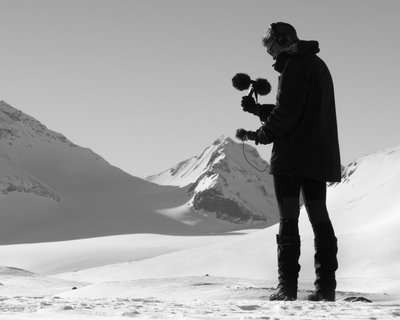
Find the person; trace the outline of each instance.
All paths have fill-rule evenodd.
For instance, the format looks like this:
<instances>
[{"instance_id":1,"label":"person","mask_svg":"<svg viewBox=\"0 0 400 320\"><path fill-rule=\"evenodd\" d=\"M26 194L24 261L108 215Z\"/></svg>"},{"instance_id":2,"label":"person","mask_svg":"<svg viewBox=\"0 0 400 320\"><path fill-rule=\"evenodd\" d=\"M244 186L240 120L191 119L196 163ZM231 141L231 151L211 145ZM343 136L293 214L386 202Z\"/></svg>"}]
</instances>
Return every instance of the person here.
<instances>
[{"instance_id":1,"label":"person","mask_svg":"<svg viewBox=\"0 0 400 320\"><path fill-rule=\"evenodd\" d=\"M243 140L253 140L257 143L266 144L273 143L270 164L270 172L273 176L274 186L280 215L279 232L277 236L278 266L279 279L276 291L270 296L270 300L297 300L300 247L298 220L300 212L300 191L302 194L306 210L313 229L315 250L314 261L316 277L314 284L316 289L307 297L313 301L334 301L336 285L335 272L338 268L337 255L337 239L326 206L327 182L341 182L341 167L333 83L329 69L321 58L317 56L319 45L317 41L298 40L296 29L288 23L278 22L270 25L263 39L263 44L275 61L274 68L280 74L276 101L276 105L260 105L250 96L243 97L241 104L244 111L259 116L264 124L256 131L238 130L238 137Z\"/></svg>"}]
</instances>

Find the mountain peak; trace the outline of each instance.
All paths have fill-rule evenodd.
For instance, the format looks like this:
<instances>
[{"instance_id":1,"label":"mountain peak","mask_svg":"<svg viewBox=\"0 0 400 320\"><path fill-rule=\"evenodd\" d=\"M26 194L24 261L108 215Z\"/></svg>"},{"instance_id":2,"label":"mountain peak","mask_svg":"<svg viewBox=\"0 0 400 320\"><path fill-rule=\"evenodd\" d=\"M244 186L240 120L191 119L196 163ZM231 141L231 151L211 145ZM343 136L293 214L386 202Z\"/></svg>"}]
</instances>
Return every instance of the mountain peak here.
<instances>
[{"instance_id":1,"label":"mountain peak","mask_svg":"<svg viewBox=\"0 0 400 320\"><path fill-rule=\"evenodd\" d=\"M16 121L20 121L22 116L24 115L21 111L13 107L4 101L2 99L0 102L0 108L1 118L0 120L7 120Z\"/></svg>"},{"instance_id":2,"label":"mountain peak","mask_svg":"<svg viewBox=\"0 0 400 320\"><path fill-rule=\"evenodd\" d=\"M3 100L0 100L0 110L5 109L3 108L8 109L9 109L18 110L14 108L13 107Z\"/></svg>"},{"instance_id":3,"label":"mountain peak","mask_svg":"<svg viewBox=\"0 0 400 320\"><path fill-rule=\"evenodd\" d=\"M174 185L182 187L195 182L203 173L213 168L225 168L225 170L229 171L229 166L233 165L237 165L245 170L250 169L250 165L247 162L244 156L242 143L238 143L228 136L222 135L206 148L201 153L179 163L172 167L157 174L146 177L146 180L163 185ZM245 153L250 162L257 167L263 168L268 164L260 156L257 150L252 146L245 144Z\"/></svg>"},{"instance_id":4,"label":"mountain peak","mask_svg":"<svg viewBox=\"0 0 400 320\"><path fill-rule=\"evenodd\" d=\"M49 129L39 121L32 117L13 107L4 101L0 101L0 140L6 140L8 144L12 146L17 141L19 141L26 145L30 146L32 142L40 140L48 142L59 141L73 147L76 146L63 135Z\"/></svg>"},{"instance_id":5,"label":"mountain peak","mask_svg":"<svg viewBox=\"0 0 400 320\"><path fill-rule=\"evenodd\" d=\"M192 184L188 190L190 200L188 204L196 211L204 210L208 212L215 212L217 218L240 224L251 222L271 223L276 221L277 214L271 177L267 174L261 174L255 171L246 160L246 157L255 167L264 168L268 165L260 156L256 149L249 145L234 142L230 137L221 136L199 154L179 163L173 167L155 175L145 178L149 181L163 185L173 185L183 187Z\"/></svg>"},{"instance_id":6,"label":"mountain peak","mask_svg":"<svg viewBox=\"0 0 400 320\"><path fill-rule=\"evenodd\" d=\"M225 135L221 135L219 138L214 141L212 145L217 145L233 143L235 142L229 137Z\"/></svg>"}]
</instances>

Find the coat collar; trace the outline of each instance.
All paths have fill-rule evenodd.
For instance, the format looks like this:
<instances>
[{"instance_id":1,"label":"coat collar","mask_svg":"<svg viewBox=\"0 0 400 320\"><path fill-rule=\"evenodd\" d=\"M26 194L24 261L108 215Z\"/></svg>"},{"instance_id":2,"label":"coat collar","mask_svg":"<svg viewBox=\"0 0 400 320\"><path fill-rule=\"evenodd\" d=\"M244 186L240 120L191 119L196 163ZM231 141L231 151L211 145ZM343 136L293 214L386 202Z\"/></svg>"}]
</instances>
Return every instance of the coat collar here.
<instances>
[{"instance_id":1,"label":"coat collar","mask_svg":"<svg viewBox=\"0 0 400 320\"><path fill-rule=\"evenodd\" d=\"M305 55L316 54L320 51L318 41L310 40L312 41L299 40L281 52L276 59L276 63L272 65L277 72L282 73L287 62L291 57Z\"/></svg>"}]
</instances>

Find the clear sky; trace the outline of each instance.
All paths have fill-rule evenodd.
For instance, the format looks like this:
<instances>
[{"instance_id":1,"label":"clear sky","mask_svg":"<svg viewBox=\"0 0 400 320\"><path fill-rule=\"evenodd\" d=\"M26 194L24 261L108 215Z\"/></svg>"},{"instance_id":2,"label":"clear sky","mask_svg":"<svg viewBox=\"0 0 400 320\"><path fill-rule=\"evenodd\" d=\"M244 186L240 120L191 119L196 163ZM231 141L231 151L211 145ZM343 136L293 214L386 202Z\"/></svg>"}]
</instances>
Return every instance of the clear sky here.
<instances>
[{"instance_id":1,"label":"clear sky","mask_svg":"<svg viewBox=\"0 0 400 320\"><path fill-rule=\"evenodd\" d=\"M260 124L257 119L241 110L240 99L243 94L231 87L231 77L238 72L246 72L254 78L267 78L273 86L271 94L261 99L262 103L274 103L278 75L271 67L273 62L261 44L261 39L270 23L280 21L289 22L295 26L301 39L319 41L321 50L320 55L328 65L334 78L342 160L345 165L360 156L400 144L400 70L399 61L400 1L396 0L263 0L255 1L231 0L0 0L0 99L36 118L51 129L62 133L78 145L90 148L114 165L136 176L143 177L163 170L198 153L223 134L234 137L237 128L256 129ZM259 146L259 152L269 161L271 146Z\"/></svg>"}]
</instances>

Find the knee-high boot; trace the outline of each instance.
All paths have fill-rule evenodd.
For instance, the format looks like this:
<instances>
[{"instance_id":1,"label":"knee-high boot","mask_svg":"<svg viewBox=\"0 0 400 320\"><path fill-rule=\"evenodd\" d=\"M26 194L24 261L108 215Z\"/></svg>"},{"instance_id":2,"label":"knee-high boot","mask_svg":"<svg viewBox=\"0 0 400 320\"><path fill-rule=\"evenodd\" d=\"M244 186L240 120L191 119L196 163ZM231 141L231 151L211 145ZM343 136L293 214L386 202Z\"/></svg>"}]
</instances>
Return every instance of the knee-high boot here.
<instances>
[{"instance_id":1,"label":"knee-high boot","mask_svg":"<svg viewBox=\"0 0 400 320\"><path fill-rule=\"evenodd\" d=\"M315 249L315 254L314 259L316 278L315 283L315 291L307 298L312 301L335 301L335 295L336 283L335 272L338 267L337 254L338 250L337 241L337 237L331 236L327 238L321 237L314 239Z\"/></svg>"},{"instance_id":2,"label":"knee-high boot","mask_svg":"<svg viewBox=\"0 0 400 320\"><path fill-rule=\"evenodd\" d=\"M285 236L277 235L278 268L279 279L277 290L270 296L270 300L297 300L297 291L298 275L300 270L300 266L298 262L300 255L300 236Z\"/></svg>"}]
</instances>

